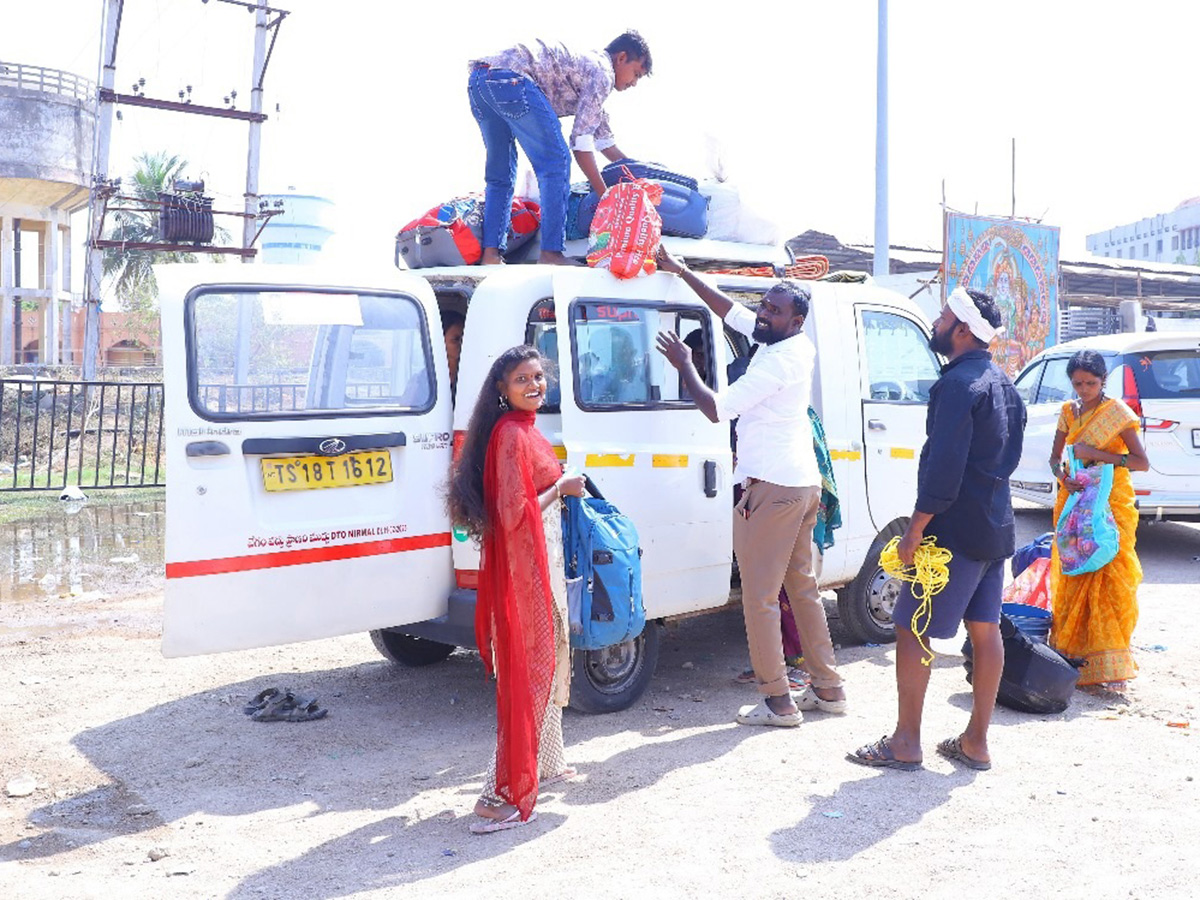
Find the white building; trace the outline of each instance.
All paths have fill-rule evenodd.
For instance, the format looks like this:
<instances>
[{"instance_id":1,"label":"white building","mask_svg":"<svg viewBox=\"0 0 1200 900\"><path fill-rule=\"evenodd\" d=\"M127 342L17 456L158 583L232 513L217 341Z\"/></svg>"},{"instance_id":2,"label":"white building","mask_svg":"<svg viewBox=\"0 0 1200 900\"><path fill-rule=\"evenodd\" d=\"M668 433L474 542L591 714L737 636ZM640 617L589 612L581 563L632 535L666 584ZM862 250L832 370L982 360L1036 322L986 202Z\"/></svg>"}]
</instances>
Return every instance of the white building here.
<instances>
[{"instance_id":1,"label":"white building","mask_svg":"<svg viewBox=\"0 0 1200 900\"><path fill-rule=\"evenodd\" d=\"M1200 195L1183 201L1172 211L1086 236L1086 247L1094 256L1175 264L1200 265Z\"/></svg>"}]
</instances>

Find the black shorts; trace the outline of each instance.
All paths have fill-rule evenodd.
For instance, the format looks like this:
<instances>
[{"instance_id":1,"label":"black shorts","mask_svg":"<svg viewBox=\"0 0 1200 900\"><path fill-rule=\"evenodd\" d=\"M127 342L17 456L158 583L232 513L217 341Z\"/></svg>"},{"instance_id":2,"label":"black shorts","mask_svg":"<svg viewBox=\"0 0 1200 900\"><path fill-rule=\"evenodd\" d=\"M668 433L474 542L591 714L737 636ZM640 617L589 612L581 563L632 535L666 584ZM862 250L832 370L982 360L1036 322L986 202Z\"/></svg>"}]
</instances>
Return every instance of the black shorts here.
<instances>
[{"instance_id":1,"label":"black shorts","mask_svg":"<svg viewBox=\"0 0 1200 900\"><path fill-rule=\"evenodd\" d=\"M960 621L998 623L1001 610L1005 560L980 561L955 552L948 565L949 581L945 588L932 598L932 616L925 636L932 638L950 638L955 636ZM893 613L893 621L899 627L914 632L912 618L922 604L913 596L911 584L906 582L896 603Z\"/></svg>"}]
</instances>

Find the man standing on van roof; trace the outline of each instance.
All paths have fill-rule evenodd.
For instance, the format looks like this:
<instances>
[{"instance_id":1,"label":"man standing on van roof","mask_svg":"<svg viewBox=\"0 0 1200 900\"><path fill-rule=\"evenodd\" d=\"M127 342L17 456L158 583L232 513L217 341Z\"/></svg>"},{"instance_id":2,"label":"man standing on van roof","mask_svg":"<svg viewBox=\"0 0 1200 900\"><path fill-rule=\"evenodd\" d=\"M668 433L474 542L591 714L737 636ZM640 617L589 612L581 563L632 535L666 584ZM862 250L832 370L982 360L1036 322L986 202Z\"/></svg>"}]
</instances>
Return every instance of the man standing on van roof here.
<instances>
[{"instance_id":1,"label":"man standing on van roof","mask_svg":"<svg viewBox=\"0 0 1200 900\"><path fill-rule=\"evenodd\" d=\"M965 732L938 743L937 753L979 771L991 768L987 735L1004 664L1004 650L999 626L1004 560L1014 552L1014 522L1008 481L1021 456L1026 414L1024 405L1007 375L993 363L987 349L993 337L1002 332L1000 311L988 294L959 287L952 292L934 325L929 347L949 359L930 392L926 423L927 439L920 455L915 510L896 551L901 561L910 566L924 537L935 537L937 546L951 550L948 585L931 599L932 613L918 615L919 603L906 583L894 608L899 719L892 735L854 751L847 758L862 765L910 770L922 768L921 721L930 668L915 630L919 622L928 621L927 637L951 638L963 621L973 648L973 709Z\"/></svg>"},{"instance_id":2,"label":"man standing on van roof","mask_svg":"<svg viewBox=\"0 0 1200 900\"><path fill-rule=\"evenodd\" d=\"M603 51L574 52L559 43L536 40L470 62L468 93L473 115L479 125L486 150L482 264L502 264L517 170L517 142L523 148L538 179L541 207L541 263L572 264L563 254L565 238L571 156L557 119L574 115L569 147L593 189L601 196L606 190L593 151L598 151L613 162L626 156L616 145L603 105L612 90L623 91L636 85L641 77L651 74L652 60L646 41L632 29L613 40Z\"/></svg>"},{"instance_id":3,"label":"man standing on van roof","mask_svg":"<svg viewBox=\"0 0 1200 900\"><path fill-rule=\"evenodd\" d=\"M763 702L741 709L736 721L749 725L798 726L804 709L844 714L846 700L813 567L813 531L819 511L821 484L809 414L815 348L802 330L810 302L810 290L794 281L781 281L765 294L757 314L704 283L678 260L660 248L657 260L660 270L677 274L729 327L763 344L740 379L720 394L711 391L697 373L689 347L672 332L659 333L658 348L680 373L699 410L713 423L737 418L737 474L744 479L744 492L734 512L734 547L741 576L743 610L752 666ZM812 684L794 698L790 693L781 637L780 586L786 588Z\"/></svg>"}]
</instances>

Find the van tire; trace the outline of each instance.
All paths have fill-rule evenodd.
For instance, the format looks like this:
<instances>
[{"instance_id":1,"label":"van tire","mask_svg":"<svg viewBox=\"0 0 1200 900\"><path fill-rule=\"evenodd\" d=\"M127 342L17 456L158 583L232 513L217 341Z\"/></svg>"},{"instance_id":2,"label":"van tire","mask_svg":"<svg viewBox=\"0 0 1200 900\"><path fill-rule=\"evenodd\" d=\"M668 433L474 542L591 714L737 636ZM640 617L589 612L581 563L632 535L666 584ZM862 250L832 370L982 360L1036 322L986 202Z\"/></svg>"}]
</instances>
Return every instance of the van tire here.
<instances>
[{"instance_id":1,"label":"van tire","mask_svg":"<svg viewBox=\"0 0 1200 900\"><path fill-rule=\"evenodd\" d=\"M648 686L655 670L660 650L662 626L653 621L647 622L641 635L631 641L600 650L572 650L572 680L569 706L576 711L589 714L611 713L627 709L639 699Z\"/></svg>"},{"instance_id":2,"label":"van tire","mask_svg":"<svg viewBox=\"0 0 1200 900\"><path fill-rule=\"evenodd\" d=\"M384 657L392 662L409 667L420 667L443 661L456 649L454 645L446 644L417 637L389 629L380 629L369 632L375 647Z\"/></svg>"},{"instance_id":3,"label":"van tire","mask_svg":"<svg viewBox=\"0 0 1200 900\"><path fill-rule=\"evenodd\" d=\"M890 643L896 640L892 612L901 587L900 580L887 576L880 564L881 553L891 539L903 535L908 525L908 519L897 519L878 534L870 548L860 571L853 581L838 591L838 609L841 623L850 636L864 643Z\"/></svg>"}]
</instances>

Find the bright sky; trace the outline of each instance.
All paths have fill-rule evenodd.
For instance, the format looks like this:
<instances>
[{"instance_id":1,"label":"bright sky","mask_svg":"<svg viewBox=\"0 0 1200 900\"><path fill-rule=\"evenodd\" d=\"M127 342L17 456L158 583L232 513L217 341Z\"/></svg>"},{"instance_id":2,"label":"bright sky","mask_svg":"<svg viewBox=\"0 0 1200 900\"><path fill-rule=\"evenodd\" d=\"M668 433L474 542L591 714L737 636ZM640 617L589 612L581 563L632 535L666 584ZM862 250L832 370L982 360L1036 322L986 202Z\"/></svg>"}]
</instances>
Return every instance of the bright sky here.
<instances>
[{"instance_id":1,"label":"bright sky","mask_svg":"<svg viewBox=\"0 0 1200 900\"><path fill-rule=\"evenodd\" d=\"M876 2L654 2L621 18L613 7L527 0L521 3L279 0L288 11L267 72L260 189L321 194L338 204L330 252L391 261L395 230L433 204L482 187L483 147L465 96L466 60L532 36L599 48L626 27L637 27L651 43L655 75L608 102L618 144L630 154L706 178L711 145L720 146L727 174L753 206L779 219L785 237L813 228L851 242L872 241L874 206ZM890 235L892 244L941 247L942 184L949 208L1005 216L1011 208L1011 140L1017 139L1016 213L1061 226L1064 257L1082 255L1085 234L1169 210L1200 191L1196 160L1195 40L1200 31L1200 4L1190 0L1145 0L1137 4L1104 0L1015 0L993 5L946 0L892 0L890 7ZM217 106L235 88L238 108L249 108L253 15L217 0L127 0L118 51L116 89L125 93L141 77L148 96L172 99L189 83L194 101ZM192 176L204 175L221 208L241 208L248 128L244 123L125 107L115 128L110 174L127 173L137 152L167 150L190 160ZM95 79L103 0L1 0L0 60L60 68Z\"/></svg>"}]
</instances>

